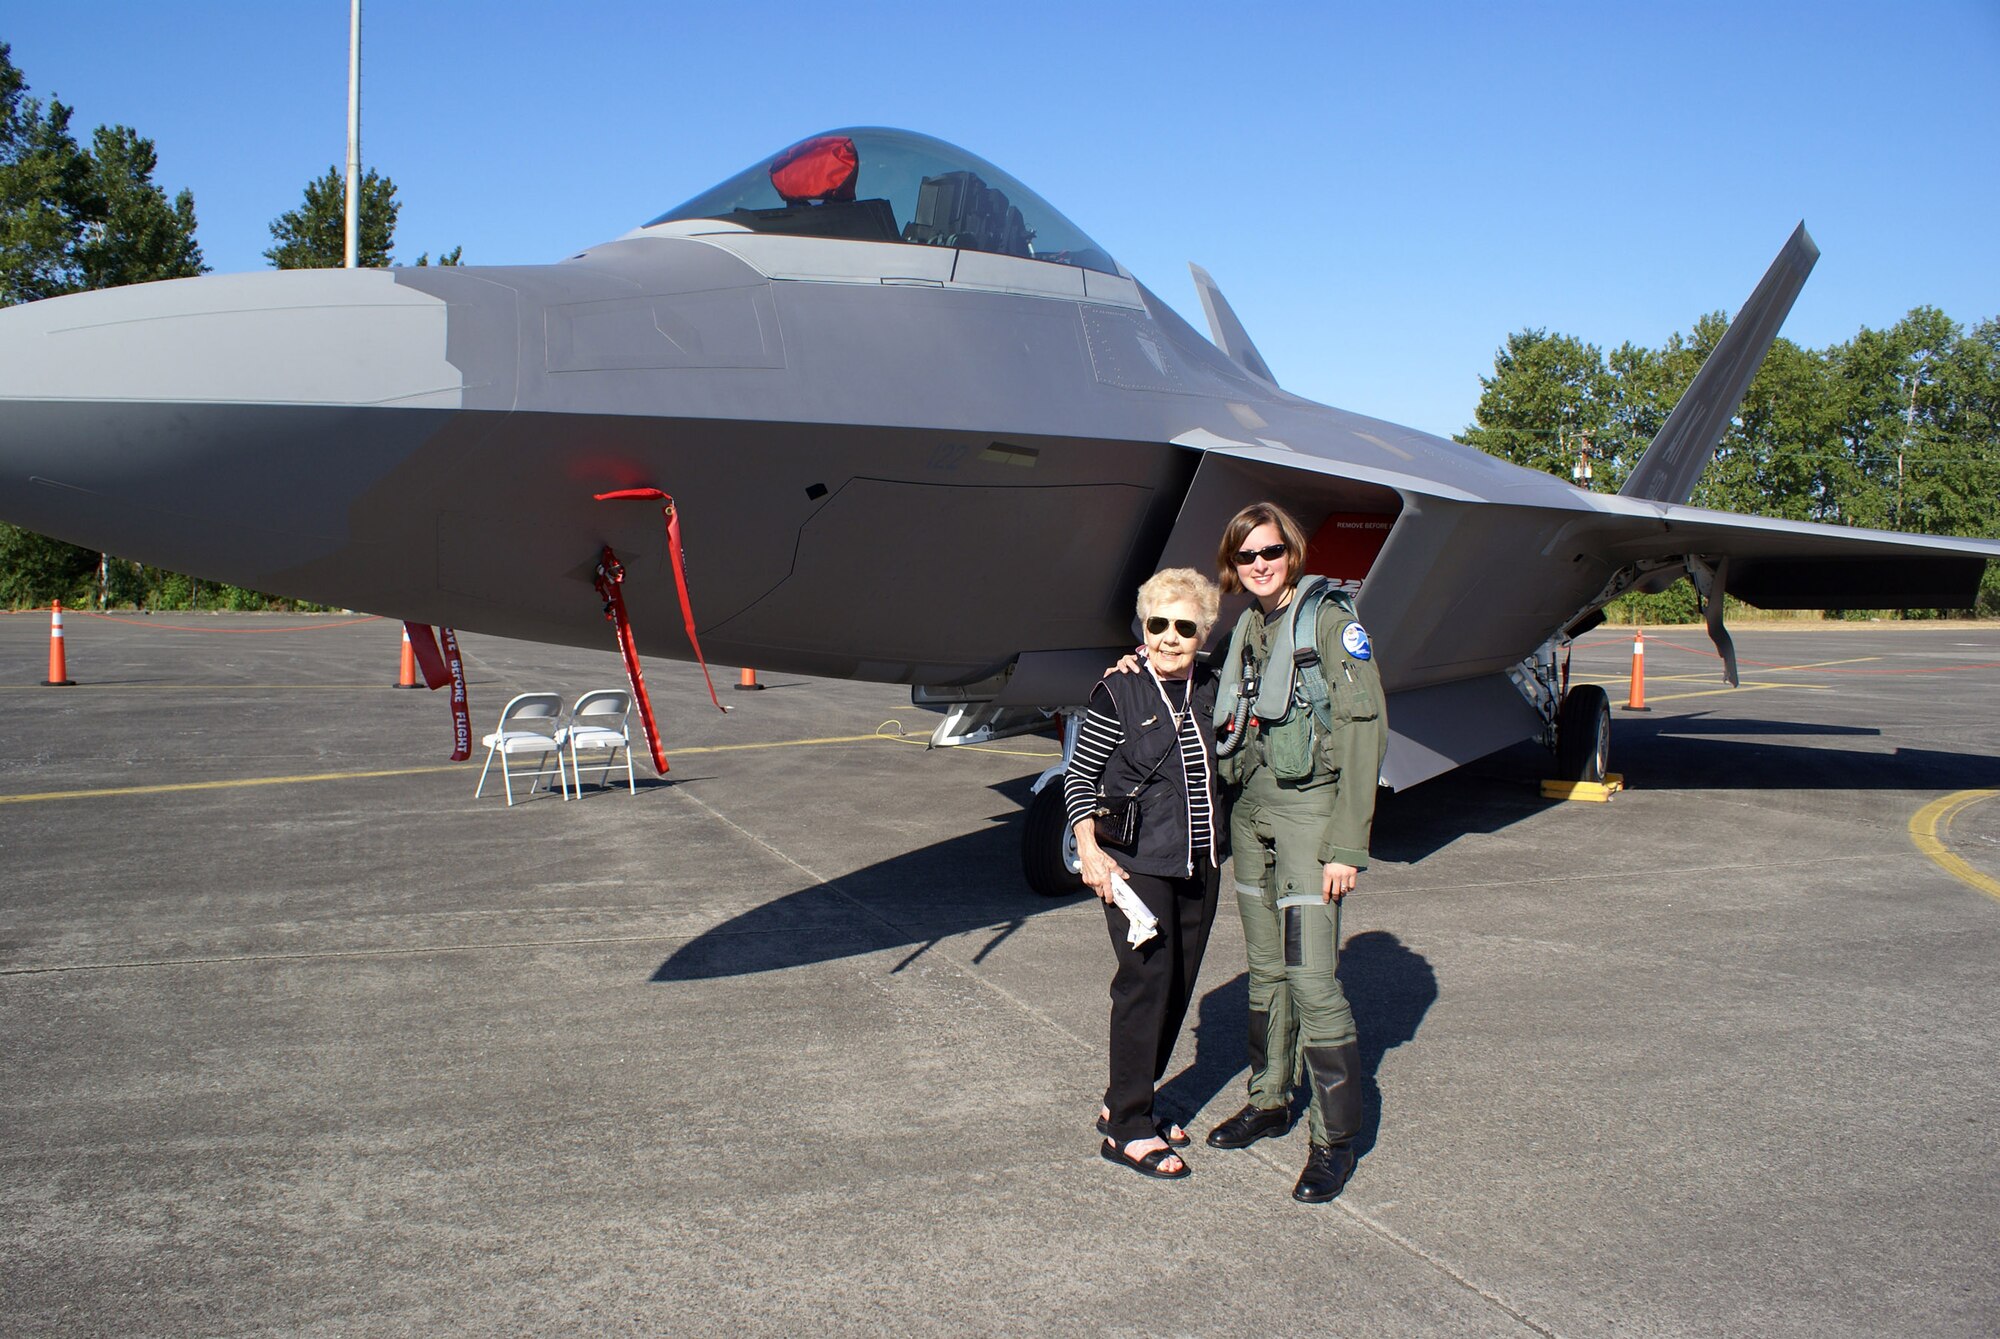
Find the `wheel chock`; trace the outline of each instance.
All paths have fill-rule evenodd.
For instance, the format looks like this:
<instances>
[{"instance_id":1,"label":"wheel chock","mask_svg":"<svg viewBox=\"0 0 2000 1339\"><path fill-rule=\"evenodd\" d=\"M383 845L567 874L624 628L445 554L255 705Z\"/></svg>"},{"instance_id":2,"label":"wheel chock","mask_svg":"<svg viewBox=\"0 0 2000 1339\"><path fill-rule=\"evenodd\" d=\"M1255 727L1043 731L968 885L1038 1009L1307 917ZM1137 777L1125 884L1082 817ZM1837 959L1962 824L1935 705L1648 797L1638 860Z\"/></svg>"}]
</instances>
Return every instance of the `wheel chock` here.
<instances>
[{"instance_id":1,"label":"wheel chock","mask_svg":"<svg viewBox=\"0 0 2000 1339\"><path fill-rule=\"evenodd\" d=\"M1602 803L1609 802L1615 794L1625 789L1624 780L1621 774L1607 774L1603 782L1573 781L1546 779L1541 782L1541 796L1548 799Z\"/></svg>"}]
</instances>

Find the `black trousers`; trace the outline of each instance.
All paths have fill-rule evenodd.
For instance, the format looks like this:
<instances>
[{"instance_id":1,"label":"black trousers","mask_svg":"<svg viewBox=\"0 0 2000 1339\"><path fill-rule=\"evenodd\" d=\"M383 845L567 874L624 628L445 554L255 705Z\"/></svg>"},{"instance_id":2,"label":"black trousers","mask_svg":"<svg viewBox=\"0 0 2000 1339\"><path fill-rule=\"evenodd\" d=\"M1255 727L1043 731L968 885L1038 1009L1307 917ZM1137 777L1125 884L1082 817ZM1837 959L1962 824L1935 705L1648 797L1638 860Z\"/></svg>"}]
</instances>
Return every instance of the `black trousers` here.
<instances>
[{"instance_id":1,"label":"black trousers","mask_svg":"<svg viewBox=\"0 0 2000 1339\"><path fill-rule=\"evenodd\" d=\"M1197 859L1194 876L1170 879L1132 873L1127 882L1160 922L1156 935L1135 949L1126 943L1128 919L1114 904L1103 904L1117 965L1110 989L1109 1082L1105 1099L1112 1137L1121 1145L1154 1136L1154 1087L1164 1076L1194 988L1216 910L1219 870L1203 856Z\"/></svg>"}]
</instances>

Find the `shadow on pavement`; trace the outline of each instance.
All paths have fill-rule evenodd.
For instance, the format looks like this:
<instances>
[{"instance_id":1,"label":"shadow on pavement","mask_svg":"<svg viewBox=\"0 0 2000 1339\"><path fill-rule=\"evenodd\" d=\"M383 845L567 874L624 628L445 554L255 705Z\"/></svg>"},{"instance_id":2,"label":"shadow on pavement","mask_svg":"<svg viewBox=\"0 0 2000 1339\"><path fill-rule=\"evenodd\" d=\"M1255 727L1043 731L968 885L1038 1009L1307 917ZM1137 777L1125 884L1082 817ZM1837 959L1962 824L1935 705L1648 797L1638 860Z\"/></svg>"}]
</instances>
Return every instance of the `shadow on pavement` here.
<instances>
[{"instance_id":1,"label":"shadow on pavement","mask_svg":"<svg viewBox=\"0 0 2000 1339\"><path fill-rule=\"evenodd\" d=\"M1077 899L1043 899L1027 891L1020 872L1021 811L1009 808L976 831L903 854L749 910L682 946L657 969L654 981L689 980L776 970L907 945L913 950L897 967L906 967L942 939L979 930L992 931L974 958L980 961L1036 915ZM1875 737L1873 728L1658 713L1644 717L1618 715L1614 725L1614 767L1643 789L1950 791L1992 785L2000 776L2000 764L1981 754L1904 748L1887 755L1780 741L1812 736L1848 739ZM1403 792L1380 796L1372 846L1378 861L1413 864L1463 836L1498 832L1560 802L1541 799L1538 783L1552 772L1547 752L1535 744L1521 744ZM1367 934L1350 943L1341 973L1389 1011L1362 1025L1362 1038L1410 1033L1436 991L1427 964L1394 943L1371 945ZM1235 1056L1219 1080L1212 1070L1225 1059L1203 1056L1173 1083L1176 1111L1198 1110L1242 1064ZM1222 989L1201 1001L1200 1026L1207 1029L1213 1010L1234 1011L1234 1023L1219 1030L1240 1039L1246 1006ZM993 788L1012 806L1026 804L1028 779L1019 777ZM1377 964L1392 947L1415 962Z\"/></svg>"},{"instance_id":2,"label":"shadow on pavement","mask_svg":"<svg viewBox=\"0 0 2000 1339\"><path fill-rule=\"evenodd\" d=\"M1881 737L1875 727L1806 723L1657 710L1643 716L1613 708L1611 770L1626 776L1628 786L1649 790L1890 791L1961 790L2000 783L2000 764L1982 754L1905 748L1889 753L1868 752L1860 743L1818 746L1794 741L1809 737L1859 742ZM1495 833L1561 802L1541 798L1539 782L1554 775L1552 755L1535 743L1521 743L1409 789L1379 796L1372 846L1376 860L1412 864L1462 836Z\"/></svg>"},{"instance_id":3,"label":"shadow on pavement","mask_svg":"<svg viewBox=\"0 0 2000 1339\"><path fill-rule=\"evenodd\" d=\"M1414 1040L1424 1017L1439 993L1435 974L1427 958L1404 945L1393 932L1369 931L1352 937L1343 948L1338 971L1356 1021L1363 1078L1363 1126L1354 1146L1358 1157L1365 1156L1374 1147L1385 1104L1377 1077L1385 1053Z\"/></svg>"},{"instance_id":4,"label":"shadow on pavement","mask_svg":"<svg viewBox=\"0 0 2000 1339\"><path fill-rule=\"evenodd\" d=\"M1385 1105L1377 1077L1385 1053L1413 1040L1438 991L1435 974L1427 959L1386 931L1367 931L1349 939L1342 950L1338 972L1356 1021L1362 1072L1362 1129L1355 1143L1356 1156L1365 1156L1374 1145ZM1205 1108L1246 1071L1248 1012L1247 973L1241 972L1202 995L1193 1030L1194 1060L1164 1084L1158 1096L1159 1115L1184 1122ZM1295 1111L1302 1119L1306 1095L1303 1084L1295 1095ZM1237 1102L1231 1099L1218 1114L1232 1114Z\"/></svg>"}]
</instances>

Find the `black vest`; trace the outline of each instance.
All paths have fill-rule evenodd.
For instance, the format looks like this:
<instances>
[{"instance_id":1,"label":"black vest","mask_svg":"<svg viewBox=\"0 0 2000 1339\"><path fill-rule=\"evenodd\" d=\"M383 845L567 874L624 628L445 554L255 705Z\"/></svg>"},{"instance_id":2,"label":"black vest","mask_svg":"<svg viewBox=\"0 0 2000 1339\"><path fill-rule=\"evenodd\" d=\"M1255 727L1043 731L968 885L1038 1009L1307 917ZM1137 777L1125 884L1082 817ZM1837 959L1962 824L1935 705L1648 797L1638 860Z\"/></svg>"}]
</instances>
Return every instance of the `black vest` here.
<instances>
[{"instance_id":1,"label":"black vest","mask_svg":"<svg viewBox=\"0 0 2000 1339\"><path fill-rule=\"evenodd\" d=\"M1100 783L1103 793L1120 797L1139 785L1140 820L1134 848L1105 846L1129 872L1172 878L1187 876L1191 854L1186 784L1174 718L1149 672L1112 673L1099 684L1110 696L1125 737L1107 761ZM1212 719L1218 677L1198 663L1193 674L1190 707L1214 774ZM1220 824L1218 798L1211 793L1210 827Z\"/></svg>"}]
</instances>

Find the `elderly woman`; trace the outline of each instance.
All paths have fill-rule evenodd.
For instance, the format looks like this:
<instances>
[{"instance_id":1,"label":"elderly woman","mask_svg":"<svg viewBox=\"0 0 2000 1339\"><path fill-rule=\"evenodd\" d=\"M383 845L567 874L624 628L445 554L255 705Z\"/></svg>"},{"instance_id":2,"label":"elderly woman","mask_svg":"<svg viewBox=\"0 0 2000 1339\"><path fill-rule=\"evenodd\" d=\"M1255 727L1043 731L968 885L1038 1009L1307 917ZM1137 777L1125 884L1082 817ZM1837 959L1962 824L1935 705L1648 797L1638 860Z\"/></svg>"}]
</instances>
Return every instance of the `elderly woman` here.
<instances>
[{"instance_id":1,"label":"elderly woman","mask_svg":"<svg viewBox=\"0 0 2000 1339\"><path fill-rule=\"evenodd\" d=\"M1110 990L1109 1083L1098 1123L1104 1158L1156 1179L1184 1178L1190 1170L1174 1149L1188 1144L1185 1130L1154 1117L1155 1086L1164 1075L1192 993L1217 906L1219 819L1212 759L1216 677L1194 660L1219 615L1219 589L1192 568L1163 569L1140 587L1137 603L1147 654L1144 673L1108 675L1094 688L1066 776L1064 796L1086 883L1103 900L1116 966ZM1128 942L1128 915L1114 904L1114 879L1123 880L1157 920L1157 932L1136 946ZM1137 824L1124 845L1101 829L1093 813L1122 807L1127 800L1137 808Z\"/></svg>"}]
</instances>

